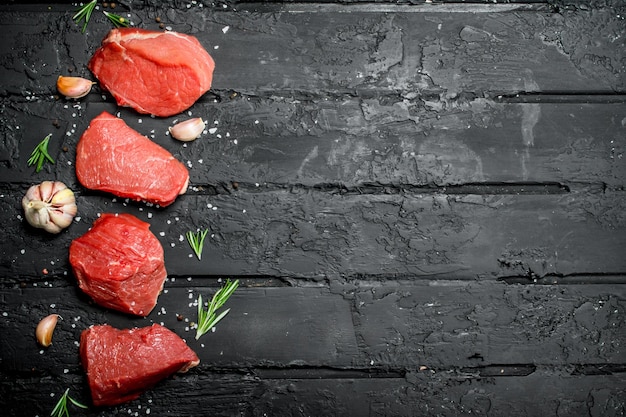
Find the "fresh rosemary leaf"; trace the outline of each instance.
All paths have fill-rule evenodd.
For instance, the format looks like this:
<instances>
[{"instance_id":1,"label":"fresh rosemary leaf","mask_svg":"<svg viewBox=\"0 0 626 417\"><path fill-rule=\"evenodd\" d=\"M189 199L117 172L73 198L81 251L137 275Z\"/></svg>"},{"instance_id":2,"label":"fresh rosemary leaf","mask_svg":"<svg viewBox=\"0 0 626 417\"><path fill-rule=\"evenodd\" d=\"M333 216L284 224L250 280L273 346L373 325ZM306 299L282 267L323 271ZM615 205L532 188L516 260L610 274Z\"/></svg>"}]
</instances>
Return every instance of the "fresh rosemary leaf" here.
<instances>
[{"instance_id":1,"label":"fresh rosemary leaf","mask_svg":"<svg viewBox=\"0 0 626 417\"><path fill-rule=\"evenodd\" d=\"M31 154L27 162L28 166L36 165L36 172L40 172L42 168L44 163L47 161L53 164L55 163L54 159L49 155L48 150L48 144L50 139L52 135L48 134L34 149Z\"/></svg>"},{"instance_id":2,"label":"fresh rosemary leaf","mask_svg":"<svg viewBox=\"0 0 626 417\"><path fill-rule=\"evenodd\" d=\"M67 388L53 409L51 413L51 417L69 417L69 412L67 404L68 399L73 405L85 409L89 408L71 397L69 395L69 388Z\"/></svg>"},{"instance_id":3,"label":"fresh rosemary leaf","mask_svg":"<svg viewBox=\"0 0 626 417\"><path fill-rule=\"evenodd\" d=\"M97 2L96 0L93 0L81 6L73 17L72 19L78 24L84 19L84 23L82 29L82 33L84 33L86 29L88 23L90 19Z\"/></svg>"},{"instance_id":4,"label":"fresh rosemary leaf","mask_svg":"<svg viewBox=\"0 0 626 417\"><path fill-rule=\"evenodd\" d=\"M217 310L224 305L229 298L234 292L238 288L239 280L231 281L228 279L224 286L216 292L205 310L203 300L201 295L198 296L198 320L195 339L198 340L203 335L216 326L217 323L227 315L230 309L226 309L217 316Z\"/></svg>"},{"instance_id":5,"label":"fresh rosemary leaf","mask_svg":"<svg viewBox=\"0 0 626 417\"><path fill-rule=\"evenodd\" d=\"M203 231L198 231L195 233L191 231L187 231L186 236L187 240L194 251L198 259L201 260L201 257L205 238L208 233L208 228Z\"/></svg>"},{"instance_id":6,"label":"fresh rosemary leaf","mask_svg":"<svg viewBox=\"0 0 626 417\"><path fill-rule=\"evenodd\" d=\"M123 27L128 27L129 25L128 20L125 18L116 14L105 11L103 11L103 12L107 18L111 21L116 28Z\"/></svg>"}]
</instances>

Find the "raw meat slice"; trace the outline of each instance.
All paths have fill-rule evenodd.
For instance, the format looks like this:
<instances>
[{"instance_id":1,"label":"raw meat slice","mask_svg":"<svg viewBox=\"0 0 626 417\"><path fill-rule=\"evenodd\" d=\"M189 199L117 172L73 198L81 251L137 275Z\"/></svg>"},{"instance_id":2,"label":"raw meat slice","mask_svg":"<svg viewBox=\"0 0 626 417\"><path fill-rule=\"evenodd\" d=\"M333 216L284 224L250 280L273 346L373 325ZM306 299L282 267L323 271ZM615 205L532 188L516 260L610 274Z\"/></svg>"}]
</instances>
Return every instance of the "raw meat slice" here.
<instances>
[{"instance_id":1,"label":"raw meat slice","mask_svg":"<svg viewBox=\"0 0 626 417\"><path fill-rule=\"evenodd\" d=\"M172 374L185 372L199 363L199 358L177 334L158 324L147 327L121 330L105 325L93 326L83 331L80 338L80 354L83 367L86 372L94 406L111 406L136 399L144 392Z\"/></svg>"},{"instance_id":2,"label":"raw meat slice","mask_svg":"<svg viewBox=\"0 0 626 417\"><path fill-rule=\"evenodd\" d=\"M104 111L92 120L78 142L76 160L76 174L81 184L90 189L109 192L117 196L150 202L163 206L170 205L178 195L186 192L189 180L188 169L168 151L132 129L121 119Z\"/></svg>"},{"instance_id":3,"label":"raw meat slice","mask_svg":"<svg viewBox=\"0 0 626 417\"><path fill-rule=\"evenodd\" d=\"M100 82L101 86L112 94L120 106L129 106L142 113L165 117L177 114L190 107L199 98L210 89L215 65L212 58L195 37L171 31L164 32L133 28L119 28L110 31L88 64L89 68Z\"/></svg>"},{"instance_id":4,"label":"raw meat slice","mask_svg":"<svg viewBox=\"0 0 626 417\"><path fill-rule=\"evenodd\" d=\"M69 253L69 260L80 288L98 304L108 308L139 316L147 316L155 306L167 275L164 263L164 251L159 241L149 230L149 224L138 219L130 214L117 214L105 213L95 221L91 229L70 244Z\"/></svg>"}]
</instances>

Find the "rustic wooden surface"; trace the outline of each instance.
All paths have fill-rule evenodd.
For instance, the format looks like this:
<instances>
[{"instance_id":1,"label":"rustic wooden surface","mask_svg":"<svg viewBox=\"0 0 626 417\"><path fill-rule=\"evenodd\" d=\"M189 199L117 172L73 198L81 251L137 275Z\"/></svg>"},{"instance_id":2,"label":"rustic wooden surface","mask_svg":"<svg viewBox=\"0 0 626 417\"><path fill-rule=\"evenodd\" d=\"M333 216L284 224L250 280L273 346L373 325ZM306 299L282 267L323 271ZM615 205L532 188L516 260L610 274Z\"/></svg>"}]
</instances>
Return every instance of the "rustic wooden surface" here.
<instances>
[{"instance_id":1,"label":"rustic wooden surface","mask_svg":"<svg viewBox=\"0 0 626 417\"><path fill-rule=\"evenodd\" d=\"M157 16L170 29L196 35L217 63L212 90L182 116L160 119L117 108L112 99L97 89L78 102L59 98L54 88L58 74L92 77L85 65L111 25L97 12L83 35L71 19L74 4L0 4L0 21L5 32L0 47L0 213L4 240L0 247L0 407L4 416L47 416L64 390L89 405L89 393L78 355L79 332L93 324L109 323L120 328L162 323L183 337L201 358L201 365L182 376L167 379L135 401L112 408L71 409L71 415L274 416L530 416L622 416L626 414L626 159L626 6L621 0L493 2L255 2L121 1L115 12L128 13L136 26L158 30ZM67 247L103 212L129 212L148 222L163 245L169 277L154 312L143 320L95 306L77 287L67 260ZM191 189L165 210L85 190L77 181L73 167L76 143L92 117L104 110L117 114L133 127L166 148L190 167ZM27 226L19 203L28 186L49 179L61 180L76 191L80 217L61 235L51 236ZM239 278L242 284L228 303L232 311L216 329L196 342L189 327L195 319L194 298L211 295L226 278ZM184 145L166 136L167 126L189 114L207 119L210 129L200 140ZM52 312L62 316L51 347L42 350L33 338L38 319ZM32 148L48 133L55 163L36 173L26 163ZM181 235L196 228L210 229L201 262L196 259Z\"/></svg>"}]
</instances>

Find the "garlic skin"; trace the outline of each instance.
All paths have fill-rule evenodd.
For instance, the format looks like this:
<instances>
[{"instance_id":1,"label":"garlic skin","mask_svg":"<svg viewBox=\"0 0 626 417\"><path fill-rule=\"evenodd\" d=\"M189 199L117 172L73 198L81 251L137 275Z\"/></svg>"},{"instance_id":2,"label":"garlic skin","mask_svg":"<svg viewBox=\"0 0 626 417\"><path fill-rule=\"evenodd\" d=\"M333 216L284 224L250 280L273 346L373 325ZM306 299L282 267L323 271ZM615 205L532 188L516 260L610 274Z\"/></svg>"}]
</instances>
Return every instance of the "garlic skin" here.
<instances>
[{"instance_id":1,"label":"garlic skin","mask_svg":"<svg viewBox=\"0 0 626 417\"><path fill-rule=\"evenodd\" d=\"M63 183L59 181L43 181L41 184L35 185L29 188L22 200L22 206L24 210L26 219L30 225L36 228L41 228L50 233L57 234L70 225L77 213L77 208L74 193Z\"/></svg>"},{"instance_id":2,"label":"garlic skin","mask_svg":"<svg viewBox=\"0 0 626 417\"><path fill-rule=\"evenodd\" d=\"M196 139L201 135L205 128L206 124L201 118L193 118L182 122L177 123L173 127L169 127L169 132L175 139L186 142L192 141Z\"/></svg>"},{"instance_id":3,"label":"garlic skin","mask_svg":"<svg viewBox=\"0 0 626 417\"><path fill-rule=\"evenodd\" d=\"M39 344L44 347L49 347L52 343L52 336L58 320L60 316L57 314L51 314L41 320L37 326L35 332L36 338Z\"/></svg>"},{"instance_id":4,"label":"garlic skin","mask_svg":"<svg viewBox=\"0 0 626 417\"><path fill-rule=\"evenodd\" d=\"M59 76L57 80L56 86L58 91L67 98L72 98L77 99L86 96L91 90L92 86L96 82L83 78L79 77Z\"/></svg>"}]
</instances>

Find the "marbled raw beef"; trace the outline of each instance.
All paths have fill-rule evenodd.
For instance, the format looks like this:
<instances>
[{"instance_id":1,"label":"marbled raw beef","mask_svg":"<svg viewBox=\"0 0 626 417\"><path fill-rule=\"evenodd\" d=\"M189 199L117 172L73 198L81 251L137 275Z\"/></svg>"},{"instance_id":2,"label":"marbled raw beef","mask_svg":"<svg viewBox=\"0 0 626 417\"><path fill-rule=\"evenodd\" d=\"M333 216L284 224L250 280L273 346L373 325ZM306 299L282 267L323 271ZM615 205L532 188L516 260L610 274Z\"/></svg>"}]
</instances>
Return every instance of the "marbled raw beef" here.
<instances>
[{"instance_id":1,"label":"marbled raw beef","mask_svg":"<svg viewBox=\"0 0 626 417\"><path fill-rule=\"evenodd\" d=\"M132 107L139 112L159 116L169 116L177 114L190 107L211 87L213 72L215 65L213 59L195 37L172 31L153 31L136 28L119 28L110 31L87 65L99 81L101 86L112 94L119 105Z\"/></svg>"},{"instance_id":2,"label":"marbled raw beef","mask_svg":"<svg viewBox=\"0 0 626 417\"><path fill-rule=\"evenodd\" d=\"M118 214L104 213L94 223L91 229L70 244L69 259L72 269L81 289L101 306L139 316L147 316L155 306L167 275L164 263L164 252L159 240L150 232L148 223L142 221L130 214Z\"/></svg>"},{"instance_id":3,"label":"marbled raw beef","mask_svg":"<svg viewBox=\"0 0 626 417\"><path fill-rule=\"evenodd\" d=\"M80 354L82 363L86 372L94 406L110 406L133 400L162 380L175 373L185 372L199 363L199 358L177 334L158 324L146 327L120 330L108 325L93 326L83 331L80 338Z\"/></svg>"},{"instance_id":4,"label":"marbled raw beef","mask_svg":"<svg viewBox=\"0 0 626 417\"><path fill-rule=\"evenodd\" d=\"M108 192L120 197L144 201L164 206L170 205L181 194L185 193L188 187L189 175L187 168L168 151L128 126L123 120L105 112L103 112L92 120L78 142L76 154L76 174L81 184L90 189Z\"/></svg>"}]
</instances>

